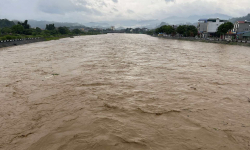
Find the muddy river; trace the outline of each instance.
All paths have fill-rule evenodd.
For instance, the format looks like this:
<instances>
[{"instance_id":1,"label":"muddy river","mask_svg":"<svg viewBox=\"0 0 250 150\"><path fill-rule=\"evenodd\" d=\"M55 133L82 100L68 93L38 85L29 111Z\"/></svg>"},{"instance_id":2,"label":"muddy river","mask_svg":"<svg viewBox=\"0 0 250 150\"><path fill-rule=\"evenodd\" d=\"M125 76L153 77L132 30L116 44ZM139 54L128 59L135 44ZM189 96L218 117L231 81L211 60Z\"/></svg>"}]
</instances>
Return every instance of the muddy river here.
<instances>
[{"instance_id":1,"label":"muddy river","mask_svg":"<svg viewBox=\"0 0 250 150\"><path fill-rule=\"evenodd\" d=\"M42 42L0 49L0 150L6 150L200 150L250 150L250 48L245 47L206 43L162 39L143 35L121 34L107 34L109 35L87 36L61 39L57 41Z\"/></svg>"}]
</instances>

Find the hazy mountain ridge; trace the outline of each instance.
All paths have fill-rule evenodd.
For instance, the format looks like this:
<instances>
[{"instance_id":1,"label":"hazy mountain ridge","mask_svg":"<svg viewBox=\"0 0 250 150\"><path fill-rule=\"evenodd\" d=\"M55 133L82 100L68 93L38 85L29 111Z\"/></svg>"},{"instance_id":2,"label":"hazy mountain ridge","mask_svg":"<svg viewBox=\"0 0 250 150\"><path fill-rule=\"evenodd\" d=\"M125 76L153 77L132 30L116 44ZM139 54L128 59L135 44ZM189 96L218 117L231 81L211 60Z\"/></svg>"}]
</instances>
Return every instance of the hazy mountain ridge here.
<instances>
[{"instance_id":1,"label":"hazy mountain ridge","mask_svg":"<svg viewBox=\"0 0 250 150\"><path fill-rule=\"evenodd\" d=\"M250 21L250 13L247 15L242 17L238 17L232 18L229 20L230 22L235 23L237 21L246 21L244 20Z\"/></svg>"},{"instance_id":2,"label":"hazy mountain ridge","mask_svg":"<svg viewBox=\"0 0 250 150\"><path fill-rule=\"evenodd\" d=\"M10 21L6 19L0 19L0 28L11 27L15 25L16 24L12 21Z\"/></svg>"},{"instance_id":3,"label":"hazy mountain ridge","mask_svg":"<svg viewBox=\"0 0 250 150\"><path fill-rule=\"evenodd\" d=\"M47 23L48 24L55 24L55 27L64 26L68 27L77 26L85 27L102 28L104 29L113 26L117 27L118 29L125 28L134 28L138 27L143 28L143 27L151 29L156 28L163 25L175 25L186 24L197 25L198 20L202 18L218 18L228 20L232 22L238 21L239 20L243 21L246 20L250 20L250 13L246 16L237 18L233 18L227 15L223 14L215 13L217 14L199 15L194 15L186 17L181 17L173 16L160 20L126 20L110 21L92 22L80 24L79 23L59 22L50 21L46 21L28 20L28 22L31 26L33 28L38 27L44 29L45 29ZM14 20L15 23L18 20Z\"/></svg>"},{"instance_id":4,"label":"hazy mountain ridge","mask_svg":"<svg viewBox=\"0 0 250 150\"><path fill-rule=\"evenodd\" d=\"M193 15L188 17L178 17L174 16L166 18L161 21L166 22L170 24L184 24L182 23L186 24L187 23L192 24L197 23L199 19L203 19L204 17L204 19L213 18L218 18L227 20L233 17L227 15L216 13L216 14L200 15L201 16L197 15Z\"/></svg>"},{"instance_id":5,"label":"hazy mountain ridge","mask_svg":"<svg viewBox=\"0 0 250 150\"><path fill-rule=\"evenodd\" d=\"M95 26L96 25L106 28L105 27L115 26L118 27L122 27L121 26L126 28L145 27L151 29L158 27L162 25L177 25L184 24L197 25L198 20L202 18L218 18L228 20L233 17L223 14L215 13L217 14L199 15L194 15L187 17L181 17L173 16L160 20L128 20L120 21L102 22L95 22ZM90 27L91 27L91 23L86 23L88 24L83 24ZM104 24L106 25L101 25Z\"/></svg>"}]
</instances>

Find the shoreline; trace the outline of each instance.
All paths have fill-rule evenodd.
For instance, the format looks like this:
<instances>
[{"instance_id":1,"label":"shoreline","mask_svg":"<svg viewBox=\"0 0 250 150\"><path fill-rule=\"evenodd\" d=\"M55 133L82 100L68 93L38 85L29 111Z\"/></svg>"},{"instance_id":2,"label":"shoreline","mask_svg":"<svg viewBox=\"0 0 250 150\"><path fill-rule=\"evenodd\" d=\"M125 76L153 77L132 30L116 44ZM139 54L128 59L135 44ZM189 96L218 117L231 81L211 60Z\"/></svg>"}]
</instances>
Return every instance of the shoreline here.
<instances>
[{"instance_id":1,"label":"shoreline","mask_svg":"<svg viewBox=\"0 0 250 150\"><path fill-rule=\"evenodd\" d=\"M153 37L164 38L164 39L177 40L190 41L197 42L212 43L221 44L230 45L243 46L250 47L250 43L238 42L221 41L213 40L197 39L188 37L184 38L179 37L175 38L177 37L161 37L152 35Z\"/></svg>"},{"instance_id":2,"label":"shoreline","mask_svg":"<svg viewBox=\"0 0 250 150\"><path fill-rule=\"evenodd\" d=\"M168 39L173 40L191 41L196 42L212 43L228 45L243 46L250 47L250 43L238 42L221 41L213 40L198 39L187 37L182 38L180 37L165 37L150 35L153 37ZM27 39L17 40L5 42L0 42L0 48L4 48L8 47L21 45L33 43L40 42L44 41L57 40L64 38L68 38L66 37L55 37L51 38L42 38L36 39L38 38L31 39Z\"/></svg>"},{"instance_id":3,"label":"shoreline","mask_svg":"<svg viewBox=\"0 0 250 150\"><path fill-rule=\"evenodd\" d=\"M46 41L57 40L65 38L74 38L76 36L86 36L84 35L75 35L73 36L68 36L58 37L54 37L38 38L23 39L17 40L11 40L10 42L10 40L3 42L0 41L0 49L3 48L5 48L15 46L27 44L33 43Z\"/></svg>"},{"instance_id":4,"label":"shoreline","mask_svg":"<svg viewBox=\"0 0 250 150\"><path fill-rule=\"evenodd\" d=\"M33 38L25 39L13 40L9 40L4 42L0 42L0 48L4 48L8 47L21 45L33 43L46 41L57 40L64 38L68 38L69 37L71 38L71 36L67 36L68 37L55 37L39 38Z\"/></svg>"}]
</instances>

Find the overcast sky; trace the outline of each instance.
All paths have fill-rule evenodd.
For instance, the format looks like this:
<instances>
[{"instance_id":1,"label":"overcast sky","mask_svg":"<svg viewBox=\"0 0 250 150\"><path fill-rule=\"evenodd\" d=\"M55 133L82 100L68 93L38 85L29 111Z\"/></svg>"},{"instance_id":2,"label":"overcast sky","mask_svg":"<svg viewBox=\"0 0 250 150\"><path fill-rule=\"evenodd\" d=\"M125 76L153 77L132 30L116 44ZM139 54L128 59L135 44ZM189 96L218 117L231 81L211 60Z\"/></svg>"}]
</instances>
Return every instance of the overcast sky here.
<instances>
[{"instance_id":1,"label":"overcast sky","mask_svg":"<svg viewBox=\"0 0 250 150\"><path fill-rule=\"evenodd\" d=\"M27 19L44 20L52 21L75 22L81 23L101 21L127 20L131 19L138 20L163 19L170 16L179 16L202 15L209 14L220 13L235 17L247 15L250 11L250 0L0 0L0 18L14 19L23 20Z\"/></svg>"}]
</instances>

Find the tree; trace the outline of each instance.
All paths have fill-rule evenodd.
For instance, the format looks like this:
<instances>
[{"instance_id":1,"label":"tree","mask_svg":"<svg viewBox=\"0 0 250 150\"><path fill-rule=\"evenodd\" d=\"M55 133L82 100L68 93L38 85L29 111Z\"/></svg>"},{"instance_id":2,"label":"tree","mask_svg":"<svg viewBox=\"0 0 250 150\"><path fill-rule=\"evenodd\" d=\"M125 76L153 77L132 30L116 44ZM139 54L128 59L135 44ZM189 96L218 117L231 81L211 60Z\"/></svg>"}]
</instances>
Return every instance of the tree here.
<instances>
[{"instance_id":1,"label":"tree","mask_svg":"<svg viewBox=\"0 0 250 150\"><path fill-rule=\"evenodd\" d=\"M42 33L43 35L47 37L50 36L50 31L48 30L44 30Z\"/></svg>"},{"instance_id":2,"label":"tree","mask_svg":"<svg viewBox=\"0 0 250 150\"><path fill-rule=\"evenodd\" d=\"M55 35L59 33L57 30L53 30L49 31L51 35Z\"/></svg>"},{"instance_id":3,"label":"tree","mask_svg":"<svg viewBox=\"0 0 250 150\"><path fill-rule=\"evenodd\" d=\"M192 25L188 25L186 26L187 28L187 36L189 37L193 37L197 35L198 33L198 31L196 27Z\"/></svg>"},{"instance_id":4,"label":"tree","mask_svg":"<svg viewBox=\"0 0 250 150\"><path fill-rule=\"evenodd\" d=\"M23 22L18 22L18 24L23 26L25 30L26 29L30 29L30 25L28 24L28 20L26 20L22 23Z\"/></svg>"},{"instance_id":5,"label":"tree","mask_svg":"<svg viewBox=\"0 0 250 150\"><path fill-rule=\"evenodd\" d=\"M81 32L81 30L79 29L75 29L71 32L75 34L80 34Z\"/></svg>"},{"instance_id":6,"label":"tree","mask_svg":"<svg viewBox=\"0 0 250 150\"><path fill-rule=\"evenodd\" d=\"M36 31L37 33L41 33L43 31L38 27L36 27Z\"/></svg>"},{"instance_id":7,"label":"tree","mask_svg":"<svg viewBox=\"0 0 250 150\"><path fill-rule=\"evenodd\" d=\"M186 32L186 25L181 25L177 27L177 33L178 33L182 35Z\"/></svg>"},{"instance_id":8,"label":"tree","mask_svg":"<svg viewBox=\"0 0 250 150\"><path fill-rule=\"evenodd\" d=\"M14 33L21 34L24 32L24 27L22 25L18 24L19 25L16 25L11 28Z\"/></svg>"},{"instance_id":9,"label":"tree","mask_svg":"<svg viewBox=\"0 0 250 150\"><path fill-rule=\"evenodd\" d=\"M160 27L155 29L155 31L158 35L158 33L163 33L164 32L164 28L166 27L162 26Z\"/></svg>"},{"instance_id":10,"label":"tree","mask_svg":"<svg viewBox=\"0 0 250 150\"><path fill-rule=\"evenodd\" d=\"M227 33L228 31L233 29L234 27L234 25L230 22L226 22L228 23L221 24L218 28L217 32L218 34L223 35Z\"/></svg>"},{"instance_id":11,"label":"tree","mask_svg":"<svg viewBox=\"0 0 250 150\"><path fill-rule=\"evenodd\" d=\"M54 24L46 24L46 30L55 30L55 28Z\"/></svg>"},{"instance_id":12,"label":"tree","mask_svg":"<svg viewBox=\"0 0 250 150\"><path fill-rule=\"evenodd\" d=\"M158 28L156 28L155 31L156 34L160 33L160 29Z\"/></svg>"},{"instance_id":13,"label":"tree","mask_svg":"<svg viewBox=\"0 0 250 150\"><path fill-rule=\"evenodd\" d=\"M7 27L0 29L0 33L5 34L11 33L11 29Z\"/></svg>"},{"instance_id":14,"label":"tree","mask_svg":"<svg viewBox=\"0 0 250 150\"><path fill-rule=\"evenodd\" d=\"M155 32L158 33L162 33L171 34L175 33L175 30L172 26L168 25L165 25L161 26L162 27L156 29Z\"/></svg>"},{"instance_id":15,"label":"tree","mask_svg":"<svg viewBox=\"0 0 250 150\"><path fill-rule=\"evenodd\" d=\"M58 30L59 33L62 34L68 34L70 32L68 28L66 27L59 27Z\"/></svg>"},{"instance_id":16,"label":"tree","mask_svg":"<svg viewBox=\"0 0 250 150\"><path fill-rule=\"evenodd\" d=\"M177 29L177 33L178 33L187 37L193 37L197 35L198 33L198 31L196 27L192 25L180 25Z\"/></svg>"},{"instance_id":17,"label":"tree","mask_svg":"<svg viewBox=\"0 0 250 150\"><path fill-rule=\"evenodd\" d=\"M169 34L173 34L171 33L175 32L175 30L172 26L168 25L165 25L159 28L161 28L160 31L161 29L164 33Z\"/></svg>"},{"instance_id":18,"label":"tree","mask_svg":"<svg viewBox=\"0 0 250 150\"><path fill-rule=\"evenodd\" d=\"M31 29L24 29L23 33L26 35L32 35L34 28L33 30Z\"/></svg>"}]
</instances>

